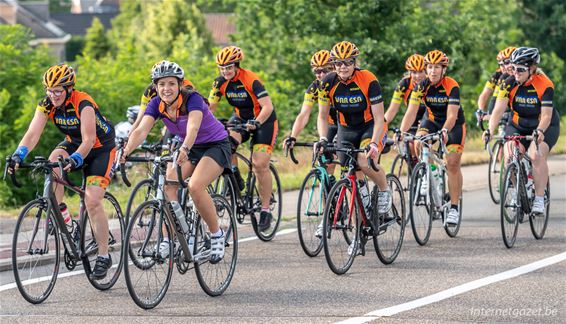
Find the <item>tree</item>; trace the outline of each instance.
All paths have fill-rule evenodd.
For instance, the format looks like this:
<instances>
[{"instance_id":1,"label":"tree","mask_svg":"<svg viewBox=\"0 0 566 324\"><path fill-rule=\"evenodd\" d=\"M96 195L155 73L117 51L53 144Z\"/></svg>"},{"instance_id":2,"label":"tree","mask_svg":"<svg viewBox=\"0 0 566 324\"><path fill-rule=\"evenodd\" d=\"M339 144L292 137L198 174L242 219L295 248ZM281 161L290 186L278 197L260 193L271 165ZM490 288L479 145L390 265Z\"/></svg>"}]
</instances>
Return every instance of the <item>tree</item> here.
<instances>
[{"instance_id":1,"label":"tree","mask_svg":"<svg viewBox=\"0 0 566 324\"><path fill-rule=\"evenodd\" d=\"M109 54L110 48L110 43L108 38L105 33L104 27L100 21L96 16L92 22L91 27L87 31L85 38L85 44L83 52L86 55L96 58L100 58L104 56Z\"/></svg>"},{"instance_id":2,"label":"tree","mask_svg":"<svg viewBox=\"0 0 566 324\"><path fill-rule=\"evenodd\" d=\"M26 130L33 116L37 103L44 94L42 89L41 78L45 70L54 62L54 58L49 56L49 50L42 45L35 48L30 47L29 42L33 37L31 30L20 25L0 25L0 116L2 116L2 123L0 123L0 156L4 157L12 154ZM29 188L17 190L3 182L0 182L0 206L14 205L32 197L34 193ZM41 141L41 146L34 150L33 155L41 155L45 156L49 149L54 147L56 141L53 130L47 130ZM27 183L27 179L21 179L23 183Z\"/></svg>"}]
</instances>

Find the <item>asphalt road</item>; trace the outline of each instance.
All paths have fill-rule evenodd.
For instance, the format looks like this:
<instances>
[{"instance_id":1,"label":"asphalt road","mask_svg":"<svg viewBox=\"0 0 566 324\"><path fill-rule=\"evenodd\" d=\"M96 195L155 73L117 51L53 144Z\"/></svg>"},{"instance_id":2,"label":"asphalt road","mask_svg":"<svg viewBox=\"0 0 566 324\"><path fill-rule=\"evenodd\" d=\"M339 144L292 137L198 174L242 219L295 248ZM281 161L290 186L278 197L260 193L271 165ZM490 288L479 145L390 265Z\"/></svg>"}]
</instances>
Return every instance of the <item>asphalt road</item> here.
<instances>
[{"instance_id":1,"label":"asphalt road","mask_svg":"<svg viewBox=\"0 0 566 324\"><path fill-rule=\"evenodd\" d=\"M370 321L381 323L496 322L566 323L566 253L566 175L556 175L551 178L551 215L544 240L534 240L527 223L521 224L514 249L506 249L502 242L499 221L499 207L491 202L486 186L471 186L464 194L464 213L461 230L457 238L449 238L436 220L433 224L432 237L425 247L418 246L408 227L400 257L391 265L385 266L379 262L370 243L366 256L357 258L347 275L338 276L330 271L322 254L314 258L307 257L300 248L294 223L286 222L282 227L284 234L267 243L252 239L240 243L236 273L228 290L221 297L211 298L200 289L193 271L183 275L174 272L171 286L161 304L153 310L145 311L137 307L129 297L123 276L110 291L100 292L91 287L83 274L60 278L51 296L41 305L29 305L9 283L13 281L10 271L0 273L0 322L125 322L214 322L218 323L253 322L345 322L356 323ZM240 228L240 238L253 237L248 225Z\"/></svg>"}]
</instances>

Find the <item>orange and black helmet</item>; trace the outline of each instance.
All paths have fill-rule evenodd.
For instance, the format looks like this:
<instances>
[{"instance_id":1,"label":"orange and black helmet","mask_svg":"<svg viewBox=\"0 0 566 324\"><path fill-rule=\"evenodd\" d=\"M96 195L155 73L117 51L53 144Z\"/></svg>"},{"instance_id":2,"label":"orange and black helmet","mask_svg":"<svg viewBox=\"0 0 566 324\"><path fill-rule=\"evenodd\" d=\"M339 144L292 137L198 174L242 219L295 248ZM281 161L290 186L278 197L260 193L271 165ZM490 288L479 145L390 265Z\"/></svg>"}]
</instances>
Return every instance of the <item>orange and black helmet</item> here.
<instances>
[{"instance_id":1,"label":"orange and black helmet","mask_svg":"<svg viewBox=\"0 0 566 324\"><path fill-rule=\"evenodd\" d=\"M216 64L219 66L224 66L239 62L244 58L243 52L239 47L233 46L229 46L222 49L217 53L216 58Z\"/></svg>"},{"instance_id":2,"label":"orange and black helmet","mask_svg":"<svg viewBox=\"0 0 566 324\"><path fill-rule=\"evenodd\" d=\"M425 55L424 60L426 65L431 64L438 64L444 66L448 66L449 60L446 54L439 50L434 50L430 51Z\"/></svg>"},{"instance_id":3,"label":"orange and black helmet","mask_svg":"<svg viewBox=\"0 0 566 324\"><path fill-rule=\"evenodd\" d=\"M424 57L422 55L418 54L413 54L406 60L405 64L405 68L409 71L413 71L417 72L422 71L425 69L424 61Z\"/></svg>"},{"instance_id":4,"label":"orange and black helmet","mask_svg":"<svg viewBox=\"0 0 566 324\"><path fill-rule=\"evenodd\" d=\"M360 53L360 52L356 45L350 42L346 41L342 41L334 45L330 53L331 60L342 60L350 58L356 58Z\"/></svg>"},{"instance_id":5,"label":"orange and black helmet","mask_svg":"<svg viewBox=\"0 0 566 324\"><path fill-rule=\"evenodd\" d=\"M313 55L311 59L311 67L324 67L328 65L329 64L330 52L326 50L320 50Z\"/></svg>"},{"instance_id":6,"label":"orange and black helmet","mask_svg":"<svg viewBox=\"0 0 566 324\"><path fill-rule=\"evenodd\" d=\"M497 61L500 62L510 59L512 55L516 48L517 47L507 47L499 52L497 56Z\"/></svg>"},{"instance_id":7,"label":"orange and black helmet","mask_svg":"<svg viewBox=\"0 0 566 324\"><path fill-rule=\"evenodd\" d=\"M59 86L69 86L74 85L76 80L76 76L73 68L65 64L59 64L49 68L43 75L43 85L47 88L51 88Z\"/></svg>"}]
</instances>

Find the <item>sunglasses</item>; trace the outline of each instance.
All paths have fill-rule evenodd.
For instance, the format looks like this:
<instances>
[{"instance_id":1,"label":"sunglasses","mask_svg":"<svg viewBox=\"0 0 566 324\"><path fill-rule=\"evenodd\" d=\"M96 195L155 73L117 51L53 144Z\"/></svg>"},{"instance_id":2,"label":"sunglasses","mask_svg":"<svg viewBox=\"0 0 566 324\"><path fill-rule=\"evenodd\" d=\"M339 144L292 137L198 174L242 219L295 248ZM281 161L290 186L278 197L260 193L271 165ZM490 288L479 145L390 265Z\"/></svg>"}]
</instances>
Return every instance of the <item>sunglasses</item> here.
<instances>
[{"instance_id":1,"label":"sunglasses","mask_svg":"<svg viewBox=\"0 0 566 324\"><path fill-rule=\"evenodd\" d=\"M513 66L512 68L514 72L521 73L527 72L529 68L528 67L520 66Z\"/></svg>"},{"instance_id":2,"label":"sunglasses","mask_svg":"<svg viewBox=\"0 0 566 324\"><path fill-rule=\"evenodd\" d=\"M46 94L52 96L57 97L62 95L65 91L66 90L54 90L46 89Z\"/></svg>"},{"instance_id":3,"label":"sunglasses","mask_svg":"<svg viewBox=\"0 0 566 324\"><path fill-rule=\"evenodd\" d=\"M329 72L330 71L326 68L317 68L312 70L315 75L322 74L324 73L325 74Z\"/></svg>"},{"instance_id":4,"label":"sunglasses","mask_svg":"<svg viewBox=\"0 0 566 324\"><path fill-rule=\"evenodd\" d=\"M335 67L341 67L343 65L348 66L352 66L355 62L355 60L353 59L345 59L347 60L336 61L333 63Z\"/></svg>"},{"instance_id":5,"label":"sunglasses","mask_svg":"<svg viewBox=\"0 0 566 324\"><path fill-rule=\"evenodd\" d=\"M505 59L507 60L500 61L497 63L501 66L506 65L512 64L511 63L510 59Z\"/></svg>"}]
</instances>

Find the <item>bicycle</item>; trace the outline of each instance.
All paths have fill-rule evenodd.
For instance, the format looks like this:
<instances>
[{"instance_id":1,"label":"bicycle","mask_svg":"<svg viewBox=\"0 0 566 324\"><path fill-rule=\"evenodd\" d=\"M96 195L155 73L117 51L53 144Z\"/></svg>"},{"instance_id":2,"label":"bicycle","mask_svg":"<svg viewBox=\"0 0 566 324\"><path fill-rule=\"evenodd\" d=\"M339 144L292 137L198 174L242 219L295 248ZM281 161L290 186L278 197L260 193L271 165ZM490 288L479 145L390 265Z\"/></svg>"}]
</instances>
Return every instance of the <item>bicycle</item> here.
<instances>
[{"instance_id":1,"label":"bicycle","mask_svg":"<svg viewBox=\"0 0 566 324\"><path fill-rule=\"evenodd\" d=\"M359 182L356 178L356 173L359 169L356 158L359 153L364 153L366 149L355 149L351 143L342 142L343 148L328 148L332 152L343 152L347 158L347 170L343 178L336 183L329 192L324 212L323 225L323 244L326 260L331 270L338 275L346 273L352 265L359 248L361 248L361 254L365 256L365 245L371 235L375 251L380 261L385 264L390 264L395 260L400 251L404 235L404 217L398 212L402 207L393 203L390 211L385 214L378 214L377 209L378 204L377 185L371 192L371 202L369 210L364 207L359 189ZM386 177L393 196L396 192L403 197L402 186L395 175L388 174ZM370 166L373 170L378 171L372 159L368 159Z\"/></svg>"},{"instance_id":2,"label":"bicycle","mask_svg":"<svg viewBox=\"0 0 566 324\"><path fill-rule=\"evenodd\" d=\"M432 225L432 221L440 219L443 221L443 226L448 236L452 238L456 237L460 227L462 218L462 196L459 197L459 218L458 222L455 226L446 224L445 220L448 214L451 204L450 195L446 189L446 168L443 159L446 148L442 135L442 131L434 133L414 137L422 142L422 149L420 155L420 162L414 168L411 178L411 189L409 193L410 199L410 211L411 225L415 239L420 246L426 245L430 237ZM438 149L434 150L431 142L440 141ZM428 188L422 189L423 179L428 184ZM437 169L433 171L433 164Z\"/></svg>"},{"instance_id":3,"label":"bicycle","mask_svg":"<svg viewBox=\"0 0 566 324\"><path fill-rule=\"evenodd\" d=\"M308 172L303 181L298 195L297 214L297 225L299 240L303 251L310 257L314 257L318 255L323 248L323 244L321 238L316 236L317 228L322 225L322 219L326 202L326 198L333 184L326 169L327 165L333 163L338 163L340 161L328 160L324 153L328 153L327 150L321 153L313 151L312 161L311 165L312 169ZM313 148L314 142L306 143L296 142L293 147L287 149L291 159L296 164L300 164L294 154L294 147L308 147ZM332 144L328 144L328 148L332 147Z\"/></svg>"},{"instance_id":4,"label":"bicycle","mask_svg":"<svg viewBox=\"0 0 566 324\"><path fill-rule=\"evenodd\" d=\"M488 167L488 178L490 197L495 204L499 204L501 182L502 180L502 172L501 172L503 165L503 146L504 142L503 140L505 124L507 123L509 113L505 112L499 124L498 135L494 136L495 142L490 149L489 142L484 145L490 156ZM483 122L483 118L487 113L478 109L476 112L477 125L481 128L482 132L486 130Z\"/></svg>"},{"instance_id":5,"label":"bicycle","mask_svg":"<svg viewBox=\"0 0 566 324\"><path fill-rule=\"evenodd\" d=\"M404 196L403 196L405 201L409 201L409 194L411 175L416 165L413 161L410 150L410 145L413 141L413 133L403 132L398 128L394 131L396 139L403 138L395 142L396 150L398 152L392 164L390 173L396 176L402 184ZM402 213L405 217L405 224L410 223L410 218L404 207Z\"/></svg>"},{"instance_id":6,"label":"bicycle","mask_svg":"<svg viewBox=\"0 0 566 324\"><path fill-rule=\"evenodd\" d=\"M176 160L176 153L172 156L155 156L152 162L158 173L157 191L154 199L142 203L135 211L126 231L125 244L131 263L126 262L124 267L126 283L130 295L139 308L150 309L156 307L163 299L170 284L174 262L179 273L184 274L193 266L200 286L207 295L219 296L228 288L235 271L238 250L237 229L232 209L226 199L217 195L212 196L219 220L219 224L225 234L225 254L223 259L215 264L209 263L210 255L211 237L206 225L188 198L187 184L182 180L180 168L177 164L177 172L178 182L182 188L180 204L185 212L185 220L188 225L188 231L183 233L164 191L167 164ZM170 242L166 255L160 254L159 247L166 237ZM124 183L131 185L123 169L121 169ZM123 153L119 150L118 161Z\"/></svg>"},{"instance_id":7,"label":"bicycle","mask_svg":"<svg viewBox=\"0 0 566 324\"><path fill-rule=\"evenodd\" d=\"M33 304L39 304L46 300L52 292L59 273L61 247L59 242L62 241L64 254L63 259L66 268L70 271L74 270L79 263L83 264L84 271L91 285L99 290L107 290L114 286L119 277L123 265L122 242L124 230L124 223L120 205L112 194L105 192L103 203L110 229L109 234L109 253L114 265L109 269L106 277L98 280L91 277L98 253L98 245L94 237L92 228L85 205L85 179L80 187L72 183L64 170L64 161L61 156L58 162L51 162L43 157L35 157L32 163L23 163L19 164L20 169L32 169L32 173L41 172L44 176L43 194L37 198L27 203L22 210L15 225L11 254L14 277L19 291L25 300ZM80 199L79 218L71 222L72 228L65 224L64 219L59 209L52 184L61 185L79 195ZM16 180L16 173L11 173L10 178L13 185L19 188L21 184ZM53 168L61 168L62 177L54 176ZM6 179L10 157L8 156L4 175Z\"/></svg>"},{"instance_id":8,"label":"bicycle","mask_svg":"<svg viewBox=\"0 0 566 324\"><path fill-rule=\"evenodd\" d=\"M270 209L273 218L270 226L267 230L261 231L258 226L258 222L256 214L260 213L262 206L256 177L253 171L253 141L250 140L249 147L250 155L249 159L237 151L235 154L239 162L237 163L241 172L247 174L246 177L244 188L240 188L233 172L227 170L209 187L209 191L216 193L226 198L233 207L238 223L243 224L245 220L245 216L249 216L254 232L259 239L263 241L270 241L274 238L281 221L282 205L282 193L280 179L272 160L270 163L269 168L272 178L272 191L270 201ZM234 123L229 123L224 120L221 120L227 129L236 131L241 130L247 131L246 124Z\"/></svg>"},{"instance_id":9,"label":"bicycle","mask_svg":"<svg viewBox=\"0 0 566 324\"><path fill-rule=\"evenodd\" d=\"M549 215L550 193L550 181L548 179L544 194L546 213L542 215L534 215L531 211L532 204L535 196L534 191L534 184L532 180L532 164L530 159L527 155L520 153L519 142L522 138L537 143L538 132L533 136L523 136L515 135L503 137L504 141L512 141L512 154L506 166L502 183L501 198L501 206L500 210L502 235L504 243L507 248L512 248L515 243L519 224L526 221L524 217L527 214L530 225L531 231L536 240L544 237L548 222Z\"/></svg>"}]
</instances>

